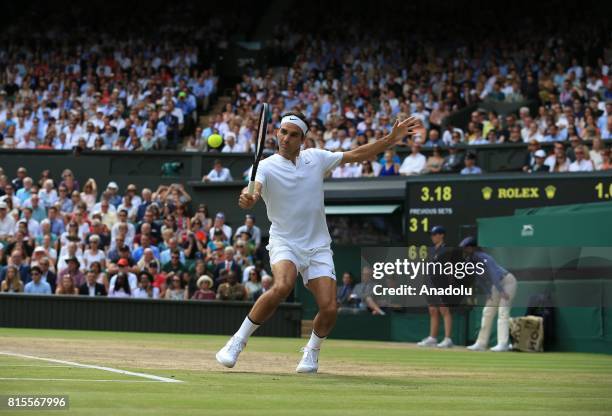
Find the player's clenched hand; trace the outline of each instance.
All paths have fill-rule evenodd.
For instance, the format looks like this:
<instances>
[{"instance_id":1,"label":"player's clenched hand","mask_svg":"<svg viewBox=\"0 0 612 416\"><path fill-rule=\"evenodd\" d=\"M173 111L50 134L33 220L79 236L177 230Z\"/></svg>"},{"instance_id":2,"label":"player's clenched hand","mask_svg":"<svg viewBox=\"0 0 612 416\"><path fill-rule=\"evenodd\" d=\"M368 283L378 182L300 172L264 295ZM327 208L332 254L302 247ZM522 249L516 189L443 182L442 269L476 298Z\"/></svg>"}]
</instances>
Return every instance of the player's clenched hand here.
<instances>
[{"instance_id":1,"label":"player's clenched hand","mask_svg":"<svg viewBox=\"0 0 612 416\"><path fill-rule=\"evenodd\" d=\"M252 208L259 199L260 195L256 191L253 195L248 193L248 188L245 187L242 191L240 196L239 199L239 204L240 208L244 209L248 209Z\"/></svg>"}]
</instances>

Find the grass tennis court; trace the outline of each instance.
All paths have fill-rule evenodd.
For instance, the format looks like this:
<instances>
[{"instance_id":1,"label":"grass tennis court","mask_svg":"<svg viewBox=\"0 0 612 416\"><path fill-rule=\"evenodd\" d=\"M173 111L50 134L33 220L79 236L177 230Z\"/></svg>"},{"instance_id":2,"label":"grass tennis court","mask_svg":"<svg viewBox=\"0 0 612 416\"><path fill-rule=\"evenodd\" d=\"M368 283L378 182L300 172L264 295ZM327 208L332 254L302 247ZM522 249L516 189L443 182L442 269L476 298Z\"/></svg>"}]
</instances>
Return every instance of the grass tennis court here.
<instances>
[{"instance_id":1,"label":"grass tennis court","mask_svg":"<svg viewBox=\"0 0 612 416\"><path fill-rule=\"evenodd\" d=\"M402 414L504 415L509 414L552 415L608 415L612 413L612 357L607 355L568 353L527 354L523 353L472 353L459 348L447 351L416 348L413 344L328 340L323 346L319 375L299 375L292 373L300 357L299 349L306 341L299 339L253 337L234 370L223 369L214 360L214 353L227 339L222 336L15 329L1 329L0 334L0 351L119 369L178 380L183 383L160 382L142 377L15 356L0 355L0 394L66 394L70 396L70 414L97 415L151 414L156 415L257 415L332 415L345 411L351 415ZM18 411L18 414L62 414L57 411L41 412Z\"/></svg>"}]
</instances>

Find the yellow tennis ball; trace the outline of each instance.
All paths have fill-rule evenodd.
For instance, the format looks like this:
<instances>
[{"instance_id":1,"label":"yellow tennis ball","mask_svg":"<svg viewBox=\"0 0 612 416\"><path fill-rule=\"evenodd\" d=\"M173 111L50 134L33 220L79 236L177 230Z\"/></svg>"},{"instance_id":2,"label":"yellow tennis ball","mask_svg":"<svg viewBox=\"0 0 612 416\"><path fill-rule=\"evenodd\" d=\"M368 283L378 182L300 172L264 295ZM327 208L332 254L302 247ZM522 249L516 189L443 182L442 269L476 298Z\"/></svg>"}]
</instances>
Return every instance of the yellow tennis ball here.
<instances>
[{"instance_id":1,"label":"yellow tennis ball","mask_svg":"<svg viewBox=\"0 0 612 416\"><path fill-rule=\"evenodd\" d=\"M213 148L217 148L218 147L222 144L223 140L220 134L213 134L208 137L208 143L209 147Z\"/></svg>"}]
</instances>

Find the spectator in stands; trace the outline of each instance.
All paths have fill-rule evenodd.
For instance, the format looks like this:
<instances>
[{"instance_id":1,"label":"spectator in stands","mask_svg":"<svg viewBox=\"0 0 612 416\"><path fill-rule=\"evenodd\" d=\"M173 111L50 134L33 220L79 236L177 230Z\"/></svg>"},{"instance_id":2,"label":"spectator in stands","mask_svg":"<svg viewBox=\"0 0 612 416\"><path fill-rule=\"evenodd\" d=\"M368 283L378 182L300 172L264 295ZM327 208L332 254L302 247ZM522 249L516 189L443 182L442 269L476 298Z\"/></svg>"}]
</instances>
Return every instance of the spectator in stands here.
<instances>
[{"instance_id":1,"label":"spectator in stands","mask_svg":"<svg viewBox=\"0 0 612 416\"><path fill-rule=\"evenodd\" d=\"M415 143L411 147L411 152L404 160L401 165L399 170L400 174L405 176L416 175L421 174L424 170L426 166L426 157L420 152L421 148L421 144Z\"/></svg>"},{"instance_id":2,"label":"spectator in stands","mask_svg":"<svg viewBox=\"0 0 612 416\"><path fill-rule=\"evenodd\" d=\"M378 175L382 177L387 176L395 176L399 175L400 171L400 165L395 160L395 152L391 149L387 149L384 154L384 162Z\"/></svg>"},{"instance_id":3,"label":"spectator in stands","mask_svg":"<svg viewBox=\"0 0 612 416\"><path fill-rule=\"evenodd\" d=\"M191 299L194 300L215 300L216 296L215 292L210 289L213 287L213 281L211 277L207 275L203 275L198 278L197 283L198 290L194 294Z\"/></svg>"},{"instance_id":4,"label":"spectator in stands","mask_svg":"<svg viewBox=\"0 0 612 416\"><path fill-rule=\"evenodd\" d=\"M89 178L85 183L83 187L83 192L80 193L80 199L86 203L88 211L91 211L96 202L97 194L97 186L96 182L93 178Z\"/></svg>"},{"instance_id":5,"label":"spectator in stands","mask_svg":"<svg viewBox=\"0 0 612 416\"><path fill-rule=\"evenodd\" d=\"M217 299L224 300L247 300L248 296L246 288L242 284L238 282L236 273L230 270L227 274L227 281L219 285L217 292Z\"/></svg>"},{"instance_id":6,"label":"spectator in stands","mask_svg":"<svg viewBox=\"0 0 612 416\"><path fill-rule=\"evenodd\" d=\"M190 299L196 291L198 289L197 286L196 281L192 275L189 271L183 271L180 276L182 281L183 286L184 286L187 291L187 298Z\"/></svg>"},{"instance_id":7,"label":"spectator in stands","mask_svg":"<svg viewBox=\"0 0 612 416\"><path fill-rule=\"evenodd\" d=\"M422 146L427 147L438 147L442 144L442 140L440 139L439 132L437 129L431 129L429 132L429 140Z\"/></svg>"},{"instance_id":8,"label":"spectator in stands","mask_svg":"<svg viewBox=\"0 0 612 416\"><path fill-rule=\"evenodd\" d=\"M52 291L51 287L47 281L42 279L42 273L40 267L36 266L32 266L30 272L32 280L26 284L24 289L24 293L29 294L38 294L51 295Z\"/></svg>"},{"instance_id":9,"label":"spectator in stands","mask_svg":"<svg viewBox=\"0 0 612 416\"><path fill-rule=\"evenodd\" d=\"M268 273L265 269L264 266L263 261L259 260L255 260L254 264L248 266L243 269L242 276L242 282L245 283L249 280L249 276L250 271L254 268L257 269L258 272L262 278L268 275Z\"/></svg>"},{"instance_id":10,"label":"spectator in stands","mask_svg":"<svg viewBox=\"0 0 612 416\"><path fill-rule=\"evenodd\" d=\"M121 257L117 262L116 267L108 270L113 270L114 274L110 277L109 285L111 288L116 286L116 283L119 276L125 276L127 283L132 291L137 287L138 283L138 279L136 275L130 271L130 259L125 257ZM124 256L127 254L123 254Z\"/></svg>"},{"instance_id":11,"label":"spectator in stands","mask_svg":"<svg viewBox=\"0 0 612 416\"><path fill-rule=\"evenodd\" d=\"M534 153L534 157L535 163L531 166L527 172L532 173L542 173L550 171L550 167L545 164L546 154L544 150L539 149Z\"/></svg>"},{"instance_id":12,"label":"spectator in stands","mask_svg":"<svg viewBox=\"0 0 612 416\"><path fill-rule=\"evenodd\" d=\"M97 282L97 272L91 269L87 271L85 281L79 288L79 294L81 295L93 297L96 296L106 296L107 292L106 287L102 284Z\"/></svg>"},{"instance_id":13,"label":"spectator in stands","mask_svg":"<svg viewBox=\"0 0 612 416\"><path fill-rule=\"evenodd\" d=\"M55 272L51 268L51 261L48 257L44 257L39 261L38 266L41 271L41 280L46 282L50 285L52 293L55 293L57 280L57 276Z\"/></svg>"},{"instance_id":14,"label":"spectator in stands","mask_svg":"<svg viewBox=\"0 0 612 416\"><path fill-rule=\"evenodd\" d=\"M19 271L17 267L13 265L8 265L4 271L4 277L0 285L0 292L13 293L20 293L24 291L24 283L20 277Z\"/></svg>"},{"instance_id":15,"label":"spectator in stands","mask_svg":"<svg viewBox=\"0 0 612 416\"><path fill-rule=\"evenodd\" d=\"M569 137L570 146L566 149L566 154L568 158L570 161L570 163L576 160L575 151L578 147L582 145L582 141L581 140L577 135L573 134ZM588 157L588 153L586 156Z\"/></svg>"},{"instance_id":16,"label":"spectator in stands","mask_svg":"<svg viewBox=\"0 0 612 416\"><path fill-rule=\"evenodd\" d=\"M73 210L73 203L66 187L61 184L58 188L58 198L56 204L55 204L58 208L61 214L67 213L71 213Z\"/></svg>"},{"instance_id":17,"label":"spectator in stands","mask_svg":"<svg viewBox=\"0 0 612 416\"><path fill-rule=\"evenodd\" d=\"M15 195L19 200L19 205L22 206L26 200L29 200L32 194L32 190L33 182L32 178L28 177L25 177L22 182L22 186L19 188L14 188L17 189Z\"/></svg>"},{"instance_id":18,"label":"spectator in stands","mask_svg":"<svg viewBox=\"0 0 612 416\"><path fill-rule=\"evenodd\" d=\"M227 132L224 138L224 145L221 151L223 153L239 153L246 152L246 149L240 144L236 142L236 135L232 132Z\"/></svg>"},{"instance_id":19,"label":"spectator in stands","mask_svg":"<svg viewBox=\"0 0 612 416\"><path fill-rule=\"evenodd\" d=\"M146 270L139 273L138 278L139 283L137 288L133 291L132 295L134 298L155 299L160 299L160 288L153 286L154 276Z\"/></svg>"},{"instance_id":20,"label":"spectator in stands","mask_svg":"<svg viewBox=\"0 0 612 416\"><path fill-rule=\"evenodd\" d=\"M232 272L236 274L236 276L242 276L242 271L240 267L234 258L235 251L232 246L226 246L223 251L223 260L218 263L214 271L213 277L217 280L222 270L227 270L228 272Z\"/></svg>"},{"instance_id":21,"label":"spectator in stands","mask_svg":"<svg viewBox=\"0 0 612 416\"><path fill-rule=\"evenodd\" d=\"M24 202L24 208L28 208L32 210L32 216L37 222L41 222L47 218L47 214L45 208L40 204L40 200L38 194L34 193L30 198Z\"/></svg>"},{"instance_id":22,"label":"spectator in stands","mask_svg":"<svg viewBox=\"0 0 612 416\"><path fill-rule=\"evenodd\" d=\"M523 172L527 172L531 171L536 162L535 157L535 152L540 149L540 145L538 141L534 139L530 140L527 148L528 152L525 157L525 162L523 168Z\"/></svg>"},{"instance_id":23,"label":"spectator in stands","mask_svg":"<svg viewBox=\"0 0 612 416\"><path fill-rule=\"evenodd\" d=\"M605 119L606 121L605 125L603 125L600 129L600 135L603 140L612 140L612 112L608 111L607 114L608 114ZM606 108L607 108L612 104L608 103L607 102Z\"/></svg>"},{"instance_id":24,"label":"spectator in stands","mask_svg":"<svg viewBox=\"0 0 612 416\"><path fill-rule=\"evenodd\" d=\"M27 176L27 170L25 167L21 166L17 169L16 174L16 176L11 182L15 190L17 190L21 189L24 185L24 180Z\"/></svg>"},{"instance_id":25,"label":"spectator in stands","mask_svg":"<svg viewBox=\"0 0 612 416\"><path fill-rule=\"evenodd\" d=\"M261 276L256 268L252 268L249 272L249 279L244 285L247 292L247 299L252 300L255 293L261 289Z\"/></svg>"},{"instance_id":26,"label":"spectator in stands","mask_svg":"<svg viewBox=\"0 0 612 416\"><path fill-rule=\"evenodd\" d=\"M75 178L73 172L69 169L65 169L62 173L62 178L64 179L60 182L60 186L64 186L67 190L67 194L71 194L76 191L78 192L80 189L79 182Z\"/></svg>"},{"instance_id":27,"label":"spectator in stands","mask_svg":"<svg viewBox=\"0 0 612 416\"><path fill-rule=\"evenodd\" d=\"M552 156L552 162L547 158L546 162L550 168L550 172L569 172L570 162L566 155L566 153L564 145L560 143L555 143L554 152Z\"/></svg>"},{"instance_id":28,"label":"spectator in stands","mask_svg":"<svg viewBox=\"0 0 612 416\"><path fill-rule=\"evenodd\" d=\"M147 250L151 252L151 256L154 258L149 258L146 264L155 259L160 259L159 249L155 246L151 244L150 236L146 234L142 234L140 240L140 245L134 250L132 254L134 261L138 262L143 256Z\"/></svg>"},{"instance_id":29,"label":"spectator in stands","mask_svg":"<svg viewBox=\"0 0 612 416\"><path fill-rule=\"evenodd\" d=\"M466 155L464 160L465 166L461 171L460 173L463 175L474 174L482 174L482 172L481 168L476 165L476 161L477 157L475 153L469 151Z\"/></svg>"},{"instance_id":30,"label":"spectator in stands","mask_svg":"<svg viewBox=\"0 0 612 416\"><path fill-rule=\"evenodd\" d=\"M60 269L57 279L58 279L57 284L58 287L62 285L61 283L64 279L64 277L69 277L72 282L74 287L77 288L81 286L85 281L85 277L80 270L80 266L81 264L77 257L70 257L66 259L67 268ZM62 267L58 262L58 269Z\"/></svg>"},{"instance_id":31,"label":"spectator in stands","mask_svg":"<svg viewBox=\"0 0 612 416\"><path fill-rule=\"evenodd\" d=\"M592 147L589 153L588 159L590 159L593 163L595 170L601 170L601 166L603 162L602 152L605 148L604 144L601 138L595 137L592 141Z\"/></svg>"},{"instance_id":32,"label":"spectator in stands","mask_svg":"<svg viewBox=\"0 0 612 416\"><path fill-rule=\"evenodd\" d=\"M441 155L441 151L438 145L433 146L432 155L428 157L423 173L437 173L441 172L444 163L444 159Z\"/></svg>"},{"instance_id":33,"label":"spectator in stands","mask_svg":"<svg viewBox=\"0 0 612 416\"><path fill-rule=\"evenodd\" d=\"M350 297L358 306L359 309L364 310L369 310L372 315L387 315L380 307L373 298L373 291L372 270L368 267L363 267L361 277L361 282L356 284Z\"/></svg>"},{"instance_id":34,"label":"spectator in stands","mask_svg":"<svg viewBox=\"0 0 612 416\"><path fill-rule=\"evenodd\" d=\"M41 190L40 188L38 195L40 203L42 207L48 209L53 206L54 206L58 199L58 195L56 190L54 188L54 184L52 179L45 179L43 185Z\"/></svg>"},{"instance_id":35,"label":"spectator in stands","mask_svg":"<svg viewBox=\"0 0 612 416\"><path fill-rule=\"evenodd\" d=\"M112 181L108 183L106 190L108 196L107 199L112 206L116 209L122 202L122 198L120 194L118 192L119 188L116 182Z\"/></svg>"},{"instance_id":36,"label":"spectator in stands","mask_svg":"<svg viewBox=\"0 0 612 416\"><path fill-rule=\"evenodd\" d=\"M119 272L111 279L109 292L107 297L128 298L132 297L132 286L129 282L128 275L124 272Z\"/></svg>"},{"instance_id":37,"label":"spectator in stands","mask_svg":"<svg viewBox=\"0 0 612 416\"><path fill-rule=\"evenodd\" d=\"M225 182L233 180L232 176L228 168L223 167L220 159L216 159L214 162L213 169L206 175L202 179L203 182Z\"/></svg>"},{"instance_id":38,"label":"spectator in stands","mask_svg":"<svg viewBox=\"0 0 612 416\"><path fill-rule=\"evenodd\" d=\"M232 229L229 225L225 224L225 216L223 212L218 212L215 217L214 223L210 230L209 234L210 240L214 239L215 233L217 231L221 231L223 235L223 241L229 242L231 238L232 234Z\"/></svg>"},{"instance_id":39,"label":"spectator in stands","mask_svg":"<svg viewBox=\"0 0 612 416\"><path fill-rule=\"evenodd\" d=\"M152 195L152 191L148 188L142 188L141 197L141 201L138 205L136 217L135 221L138 222L143 221L143 220L148 209L153 202ZM146 222L151 222L153 218L151 218Z\"/></svg>"},{"instance_id":40,"label":"spectator in stands","mask_svg":"<svg viewBox=\"0 0 612 416\"><path fill-rule=\"evenodd\" d=\"M6 247L6 252L11 254L8 260L8 265L16 267L18 271L21 280L25 283L30 282L30 268L27 263L27 259L28 258L24 259L24 252L19 248L14 247L10 245ZM3 268L0 271L0 282L4 279L8 268Z\"/></svg>"},{"instance_id":41,"label":"spectator in stands","mask_svg":"<svg viewBox=\"0 0 612 416\"><path fill-rule=\"evenodd\" d=\"M255 217L251 214L245 214L245 221L243 225L237 228L236 232L234 236L234 241L245 231L249 233L251 239L258 247L261 243L261 231L259 227L255 225Z\"/></svg>"},{"instance_id":42,"label":"spectator in stands","mask_svg":"<svg viewBox=\"0 0 612 416\"><path fill-rule=\"evenodd\" d=\"M260 296L271 288L273 284L273 280L272 276L266 274L262 276L261 287L261 289L253 293L253 301L257 301L257 300Z\"/></svg>"},{"instance_id":43,"label":"spectator in stands","mask_svg":"<svg viewBox=\"0 0 612 416\"><path fill-rule=\"evenodd\" d=\"M574 149L574 153L576 158L576 160L570 164L569 169L570 172L586 172L594 170L594 166L592 161L587 159L586 156L588 156L585 146L579 145Z\"/></svg>"},{"instance_id":44,"label":"spectator in stands","mask_svg":"<svg viewBox=\"0 0 612 416\"><path fill-rule=\"evenodd\" d=\"M178 256L180 263L185 264L185 257L183 252L180 248L177 240L174 236L168 239L168 247L160 253L160 261L163 267L164 266L172 261L173 257Z\"/></svg>"},{"instance_id":45,"label":"spectator in stands","mask_svg":"<svg viewBox=\"0 0 612 416\"><path fill-rule=\"evenodd\" d=\"M62 277L58 277L58 282L56 290L56 295L79 295L79 290L76 286L74 281L69 275L65 275Z\"/></svg>"},{"instance_id":46,"label":"spectator in stands","mask_svg":"<svg viewBox=\"0 0 612 416\"><path fill-rule=\"evenodd\" d=\"M162 270L167 273L171 272L175 274L180 278L181 272L187 271L184 265L184 261L181 261L181 254L183 253L176 249L171 252L170 261L164 264L162 259Z\"/></svg>"},{"instance_id":47,"label":"spectator in stands","mask_svg":"<svg viewBox=\"0 0 612 416\"><path fill-rule=\"evenodd\" d=\"M91 268L88 270L93 272L96 278L96 283L101 284L103 285L107 293L109 289L109 281L107 273L102 269L100 263L95 261L91 263L90 262L89 267Z\"/></svg>"},{"instance_id":48,"label":"spectator in stands","mask_svg":"<svg viewBox=\"0 0 612 416\"><path fill-rule=\"evenodd\" d=\"M374 171L372 166L372 162L368 161L365 161L361 163L361 172L360 176L363 177L375 177L376 175Z\"/></svg>"},{"instance_id":49,"label":"spectator in stands","mask_svg":"<svg viewBox=\"0 0 612 416\"><path fill-rule=\"evenodd\" d=\"M115 239L119 235L123 235L125 243L129 246L132 246L134 240L135 234L135 228L133 224L129 222L128 211L127 209L118 210L118 222L113 225L111 231L111 239Z\"/></svg>"},{"instance_id":50,"label":"spectator in stands","mask_svg":"<svg viewBox=\"0 0 612 416\"><path fill-rule=\"evenodd\" d=\"M7 215L8 210L7 203L3 201L0 201L0 241L6 242L10 239L13 234L16 225L14 220L11 215Z\"/></svg>"},{"instance_id":51,"label":"spectator in stands","mask_svg":"<svg viewBox=\"0 0 612 416\"><path fill-rule=\"evenodd\" d=\"M351 296L353 292L354 286L354 282L352 274L349 272L344 272L342 278L342 285L337 288L337 305L339 308L344 307L350 307L353 302Z\"/></svg>"},{"instance_id":52,"label":"spectator in stands","mask_svg":"<svg viewBox=\"0 0 612 416\"><path fill-rule=\"evenodd\" d=\"M10 205L11 209L20 207L20 200L14 194L14 188L12 184L6 184L4 188L5 193L6 194L1 197L0 198L0 202L4 202L12 205Z\"/></svg>"},{"instance_id":53,"label":"spectator in stands","mask_svg":"<svg viewBox=\"0 0 612 416\"><path fill-rule=\"evenodd\" d=\"M100 247L100 237L95 234L89 236L89 246L84 252L82 257L83 257L84 268L89 270L92 263L97 262L101 264L101 268L105 269L106 255Z\"/></svg>"},{"instance_id":54,"label":"spectator in stands","mask_svg":"<svg viewBox=\"0 0 612 416\"><path fill-rule=\"evenodd\" d=\"M180 273L170 272L168 274L168 287L165 293L165 299L170 300L184 300L188 299L188 289L184 286L181 278Z\"/></svg>"}]
</instances>

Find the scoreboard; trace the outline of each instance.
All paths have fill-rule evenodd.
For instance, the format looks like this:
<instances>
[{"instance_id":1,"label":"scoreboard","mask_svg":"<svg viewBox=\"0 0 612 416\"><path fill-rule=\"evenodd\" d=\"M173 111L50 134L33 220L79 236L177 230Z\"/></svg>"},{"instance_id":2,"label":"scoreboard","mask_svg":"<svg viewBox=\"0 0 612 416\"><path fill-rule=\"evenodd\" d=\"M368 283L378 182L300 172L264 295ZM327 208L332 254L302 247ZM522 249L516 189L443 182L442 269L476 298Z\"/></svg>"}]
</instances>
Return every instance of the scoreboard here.
<instances>
[{"instance_id":1,"label":"scoreboard","mask_svg":"<svg viewBox=\"0 0 612 416\"><path fill-rule=\"evenodd\" d=\"M446 240L448 245L457 245L466 235L476 235L476 218L514 215L515 209L548 206L608 201L612 201L612 171L603 171L590 173L534 174L502 174L437 176L412 178L407 181L404 224L407 243L415 253L426 252L426 246L431 245L429 230L435 225L443 225L447 232Z\"/></svg>"}]
</instances>

